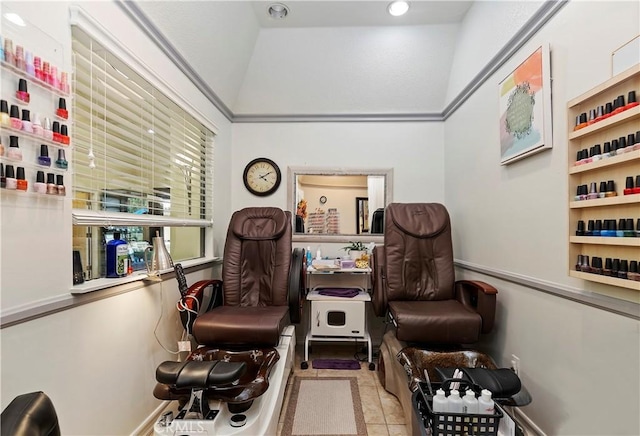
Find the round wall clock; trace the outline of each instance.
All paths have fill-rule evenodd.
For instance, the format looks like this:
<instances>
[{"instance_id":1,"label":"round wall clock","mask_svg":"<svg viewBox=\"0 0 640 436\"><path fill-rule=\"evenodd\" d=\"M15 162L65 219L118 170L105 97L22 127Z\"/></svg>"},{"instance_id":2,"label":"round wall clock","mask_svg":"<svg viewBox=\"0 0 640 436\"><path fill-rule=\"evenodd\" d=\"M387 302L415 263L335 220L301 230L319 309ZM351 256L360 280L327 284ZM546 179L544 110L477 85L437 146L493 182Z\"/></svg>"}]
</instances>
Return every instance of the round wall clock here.
<instances>
[{"instance_id":1,"label":"round wall clock","mask_svg":"<svg viewBox=\"0 0 640 436\"><path fill-rule=\"evenodd\" d=\"M243 175L243 182L248 191L258 196L265 196L273 194L278 188L281 182L281 173L277 164L273 161L267 158L256 158L246 165Z\"/></svg>"},{"instance_id":2,"label":"round wall clock","mask_svg":"<svg viewBox=\"0 0 640 436\"><path fill-rule=\"evenodd\" d=\"M321 204L325 204L327 201L327 200L326 196L321 196L319 200Z\"/></svg>"}]
</instances>

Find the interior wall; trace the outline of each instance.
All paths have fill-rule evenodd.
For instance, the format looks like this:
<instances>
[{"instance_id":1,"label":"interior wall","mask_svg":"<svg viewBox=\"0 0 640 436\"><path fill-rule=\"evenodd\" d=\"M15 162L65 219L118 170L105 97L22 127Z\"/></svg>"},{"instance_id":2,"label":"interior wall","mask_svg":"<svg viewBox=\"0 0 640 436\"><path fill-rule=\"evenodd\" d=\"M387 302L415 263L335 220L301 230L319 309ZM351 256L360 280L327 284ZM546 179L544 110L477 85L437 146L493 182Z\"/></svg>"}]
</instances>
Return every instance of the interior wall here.
<instances>
[{"instance_id":1,"label":"interior wall","mask_svg":"<svg viewBox=\"0 0 640 436\"><path fill-rule=\"evenodd\" d=\"M566 114L566 102L610 78L610 56L612 51L638 34L638 2L570 2L445 122L445 200L452 217L455 257L466 262L519 275L568 289L603 290L605 286L570 278L568 274L568 232L567 131L571 123ZM640 322L632 319L478 273L459 271L459 277L484 280L497 286L499 307L496 329L487 345L493 350L493 356L504 365L509 365L512 353L521 358L521 377L533 396L533 403L522 410L547 434L580 435L640 434L638 389L625 390L625 395L602 401L600 394L616 386L639 386L640 361ZM553 148L507 166L501 166L498 127L498 82L540 44L550 42L553 110ZM476 39L458 47L457 58L473 52L493 38L494 28L475 23ZM603 28L614 22L617 32L594 32L594 25ZM638 293L620 291L616 292L638 302Z\"/></svg>"},{"instance_id":2,"label":"interior wall","mask_svg":"<svg viewBox=\"0 0 640 436\"><path fill-rule=\"evenodd\" d=\"M295 212L295 205L287 205L287 168L308 166L338 169L379 168L393 168L393 202L444 202L444 150L442 122L346 122L342 123L257 123L233 125L233 148L231 189L233 193L232 210L250 206L274 206ZM274 160L279 166L283 175L283 182L276 193L267 197L257 197L249 193L243 185L242 176L245 165L256 157L267 157ZM332 256L345 255L339 248L345 244L321 243L323 255Z\"/></svg>"},{"instance_id":3,"label":"interior wall","mask_svg":"<svg viewBox=\"0 0 640 436\"><path fill-rule=\"evenodd\" d=\"M175 303L179 295L175 280L152 285L0 330L1 340L1 409L16 396L34 390L42 390L51 396L59 416L63 435L130 434L160 403L152 394L156 366L163 361L176 359L156 342L153 331L164 307L163 319L158 326L158 334L167 347L174 349L182 330L176 319ZM3 196L1 205L0 236L2 314L68 297L72 284L71 243L71 201L70 176L66 176L67 196L60 202L37 201L35 195ZM214 196L216 200L214 240L216 245L225 238L231 194L228 189L231 136L230 122L204 97L139 29L118 6L116 2L4 2L0 4L2 12L10 9L60 43L64 61L63 70L72 71L69 8L71 4L80 5L137 58L162 78L167 85L192 105L216 127ZM187 275L188 283L215 276L217 272L211 267ZM208 246L208 253L220 255L220 249ZM123 292L135 285L123 285ZM70 162L72 149L66 155Z\"/></svg>"}]
</instances>

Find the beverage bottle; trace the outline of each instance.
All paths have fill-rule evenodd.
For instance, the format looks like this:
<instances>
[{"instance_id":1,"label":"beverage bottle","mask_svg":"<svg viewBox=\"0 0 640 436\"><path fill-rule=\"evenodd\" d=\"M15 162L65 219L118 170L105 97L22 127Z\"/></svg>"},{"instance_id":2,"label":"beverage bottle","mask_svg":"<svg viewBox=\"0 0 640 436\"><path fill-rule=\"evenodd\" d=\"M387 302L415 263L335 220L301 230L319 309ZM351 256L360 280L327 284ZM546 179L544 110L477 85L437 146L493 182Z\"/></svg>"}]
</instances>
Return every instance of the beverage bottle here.
<instances>
[{"instance_id":1,"label":"beverage bottle","mask_svg":"<svg viewBox=\"0 0 640 436\"><path fill-rule=\"evenodd\" d=\"M459 394L459 390L453 389L450 393L448 400L448 407L450 413L463 413L463 402Z\"/></svg>"},{"instance_id":2,"label":"beverage bottle","mask_svg":"<svg viewBox=\"0 0 640 436\"><path fill-rule=\"evenodd\" d=\"M306 259L307 267L310 267L312 264L313 257L310 246L308 246L306 250Z\"/></svg>"},{"instance_id":3,"label":"beverage bottle","mask_svg":"<svg viewBox=\"0 0 640 436\"><path fill-rule=\"evenodd\" d=\"M438 389L436 392L436 396L433 397L433 411L439 413L448 412L448 400L443 389Z\"/></svg>"},{"instance_id":4,"label":"beverage bottle","mask_svg":"<svg viewBox=\"0 0 640 436\"><path fill-rule=\"evenodd\" d=\"M472 414L478 414L478 401L476 397L474 392L470 389L468 389L464 397L462 398L463 402L463 413Z\"/></svg>"},{"instance_id":5,"label":"beverage bottle","mask_svg":"<svg viewBox=\"0 0 640 436\"><path fill-rule=\"evenodd\" d=\"M485 389L481 391L481 396L478 400L478 414L486 414L493 415L495 412L495 406L494 402L491 397L492 393L488 390Z\"/></svg>"}]
</instances>

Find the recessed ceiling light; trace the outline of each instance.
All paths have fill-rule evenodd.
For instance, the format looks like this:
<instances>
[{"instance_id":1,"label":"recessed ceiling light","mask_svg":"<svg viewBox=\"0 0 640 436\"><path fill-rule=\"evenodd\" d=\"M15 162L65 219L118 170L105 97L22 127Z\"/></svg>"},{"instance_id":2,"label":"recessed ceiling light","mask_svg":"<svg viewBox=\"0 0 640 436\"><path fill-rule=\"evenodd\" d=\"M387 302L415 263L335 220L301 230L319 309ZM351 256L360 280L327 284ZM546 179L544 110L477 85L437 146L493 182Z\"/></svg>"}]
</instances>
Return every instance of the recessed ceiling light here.
<instances>
[{"instance_id":1,"label":"recessed ceiling light","mask_svg":"<svg viewBox=\"0 0 640 436\"><path fill-rule=\"evenodd\" d=\"M393 16L399 16L403 15L408 11L409 7L409 6L408 2L404 1L395 1L388 5L388 12Z\"/></svg>"},{"instance_id":2,"label":"recessed ceiling light","mask_svg":"<svg viewBox=\"0 0 640 436\"><path fill-rule=\"evenodd\" d=\"M25 22L18 14L14 13L5 13L4 15L7 20L17 25L22 27L27 26Z\"/></svg>"},{"instance_id":3,"label":"recessed ceiling light","mask_svg":"<svg viewBox=\"0 0 640 436\"><path fill-rule=\"evenodd\" d=\"M268 13L271 18L277 19L281 19L285 18L288 14L289 10L287 6L281 3L274 3L268 7Z\"/></svg>"}]
</instances>

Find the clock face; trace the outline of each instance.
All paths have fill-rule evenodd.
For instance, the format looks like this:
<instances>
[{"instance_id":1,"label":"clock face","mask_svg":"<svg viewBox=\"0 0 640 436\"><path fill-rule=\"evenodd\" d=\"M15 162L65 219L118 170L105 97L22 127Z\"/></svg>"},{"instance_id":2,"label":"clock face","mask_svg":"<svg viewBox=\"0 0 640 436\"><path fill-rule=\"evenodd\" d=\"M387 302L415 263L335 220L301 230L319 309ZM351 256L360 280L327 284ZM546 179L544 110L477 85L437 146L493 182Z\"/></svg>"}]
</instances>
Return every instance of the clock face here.
<instances>
[{"instance_id":1,"label":"clock face","mask_svg":"<svg viewBox=\"0 0 640 436\"><path fill-rule=\"evenodd\" d=\"M243 176L243 181L247 189L252 193L259 196L265 196L274 193L278 188L281 181L281 173L279 168L276 163L269 159L265 158L258 158L251 161L245 168Z\"/></svg>"}]
</instances>

